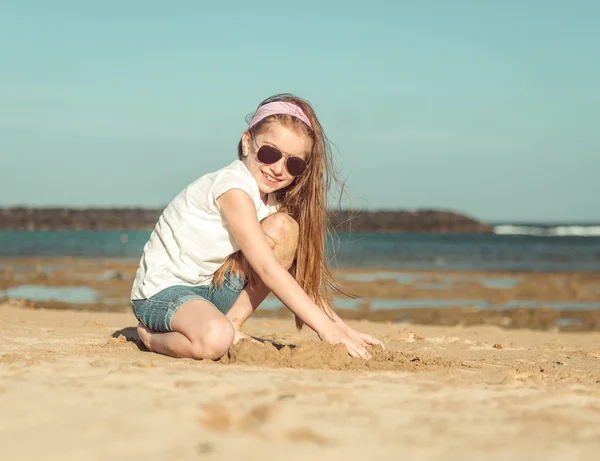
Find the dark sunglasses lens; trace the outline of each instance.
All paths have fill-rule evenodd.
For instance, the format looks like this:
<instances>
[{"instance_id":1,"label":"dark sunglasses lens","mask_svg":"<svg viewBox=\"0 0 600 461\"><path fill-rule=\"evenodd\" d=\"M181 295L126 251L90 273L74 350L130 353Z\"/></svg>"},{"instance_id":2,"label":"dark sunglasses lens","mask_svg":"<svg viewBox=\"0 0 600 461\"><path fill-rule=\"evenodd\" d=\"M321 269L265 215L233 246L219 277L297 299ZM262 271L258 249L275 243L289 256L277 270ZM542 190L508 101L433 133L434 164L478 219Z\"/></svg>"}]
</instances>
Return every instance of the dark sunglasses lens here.
<instances>
[{"instance_id":1,"label":"dark sunglasses lens","mask_svg":"<svg viewBox=\"0 0 600 461\"><path fill-rule=\"evenodd\" d=\"M296 157L288 157L286 164L287 169L292 176L298 176L302 174L306 169L306 162L300 158Z\"/></svg>"},{"instance_id":2,"label":"dark sunglasses lens","mask_svg":"<svg viewBox=\"0 0 600 461\"><path fill-rule=\"evenodd\" d=\"M267 145L263 145L265 146L260 147L257 153L257 158L261 163L269 165L275 163L280 160L282 156L281 152L273 147Z\"/></svg>"}]
</instances>

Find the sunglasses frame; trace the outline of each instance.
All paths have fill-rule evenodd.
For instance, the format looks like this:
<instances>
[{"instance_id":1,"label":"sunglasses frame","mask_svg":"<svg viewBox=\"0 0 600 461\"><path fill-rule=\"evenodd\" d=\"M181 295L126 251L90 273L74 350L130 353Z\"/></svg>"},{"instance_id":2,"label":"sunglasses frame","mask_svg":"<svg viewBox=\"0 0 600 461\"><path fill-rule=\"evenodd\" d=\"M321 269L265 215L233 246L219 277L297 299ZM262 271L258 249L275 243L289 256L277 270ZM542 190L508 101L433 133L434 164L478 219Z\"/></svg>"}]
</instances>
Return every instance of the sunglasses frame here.
<instances>
[{"instance_id":1,"label":"sunglasses frame","mask_svg":"<svg viewBox=\"0 0 600 461\"><path fill-rule=\"evenodd\" d=\"M279 152L281 156L278 160L270 164L277 163L281 158L285 158L285 166L286 170L291 176L295 177L299 177L305 172L308 167L308 163L303 159L299 157L284 153L278 149L273 146L267 146ZM292 174L289 169L287 162L291 158L297 159L301 161L305 164L305 168L300 174L296 175ZM257 160L258 158L258 152L263 146L259 147L254 135L250 129L249 131L252 139L257 149ZM262 162L258 161L266 165L270 165Z\"/></svg>"}]
</instances>

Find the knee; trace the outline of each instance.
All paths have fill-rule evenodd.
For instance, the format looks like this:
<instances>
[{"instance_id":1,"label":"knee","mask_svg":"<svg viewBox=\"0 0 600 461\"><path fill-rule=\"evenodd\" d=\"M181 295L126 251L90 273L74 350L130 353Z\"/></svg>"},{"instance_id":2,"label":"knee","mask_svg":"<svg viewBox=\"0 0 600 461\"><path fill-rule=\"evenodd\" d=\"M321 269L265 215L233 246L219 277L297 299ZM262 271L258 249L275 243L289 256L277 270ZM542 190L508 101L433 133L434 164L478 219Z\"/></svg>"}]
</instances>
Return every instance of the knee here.
<instances>
[{"instance_id":1,"label":"knee","mask_svg":"<svg viewBox=\"0 0 600 461\"><path fill-rule=\"evenodd\" d=\"M217 360L227 353L234 340L235 332L232 324L226 319L218 321L208 322L202 332L195 341L192 341L192 356L196 359L208 359Z\"/></svg>"},{"instance_id":2,"label":"knee","mask_svg":"<svg viewBox=\"0 0 600 461\"><path fill-rule=\"evenodd\" d=\"M291 216L285 213L278 212L263 220L261 224L264 231L273 249L278 251L282 256L280 263L284 266L290 267L294 259L299 237L299 225Z\"/></svg>"},{"instance_id":3,"label":"knee","mask_svg":"<svg viewBox=\"0 0 600 461\"><path fill-rule=\"evenodd\" d=\"M261 224L264 232L280 244L293 242L297 243L299 231L298 223L289 215L286 213L278 212L263 220Z\"/></svg>"}]
</instances>

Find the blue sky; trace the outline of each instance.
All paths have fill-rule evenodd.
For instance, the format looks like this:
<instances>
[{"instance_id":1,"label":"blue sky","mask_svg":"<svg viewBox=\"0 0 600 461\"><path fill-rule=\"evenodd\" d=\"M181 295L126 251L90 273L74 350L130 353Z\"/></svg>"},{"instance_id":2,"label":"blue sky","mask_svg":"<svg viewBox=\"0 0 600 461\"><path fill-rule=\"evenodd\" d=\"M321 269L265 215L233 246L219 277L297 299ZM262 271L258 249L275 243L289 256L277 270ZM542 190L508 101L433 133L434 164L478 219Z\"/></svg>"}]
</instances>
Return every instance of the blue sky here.
<instances>
[{"instance_id":1,"label":"blue sky","mask_svg":"<svg viewBox=\"0 0 600 461\"><path fill-rule=\"evenodd\" d=\"M0 206L164 206L186 185L204 173L218 169L233 160L246 117L264 97L280 92L293 92L311 101L337 151L336 155L353 207L374 209L439 208L456 210L487 221L600 221L600 84L600 1L377 1L231 2L106 0L102 2L21 0L1 3L0 17Z\"/></svg>"}]
</instances>

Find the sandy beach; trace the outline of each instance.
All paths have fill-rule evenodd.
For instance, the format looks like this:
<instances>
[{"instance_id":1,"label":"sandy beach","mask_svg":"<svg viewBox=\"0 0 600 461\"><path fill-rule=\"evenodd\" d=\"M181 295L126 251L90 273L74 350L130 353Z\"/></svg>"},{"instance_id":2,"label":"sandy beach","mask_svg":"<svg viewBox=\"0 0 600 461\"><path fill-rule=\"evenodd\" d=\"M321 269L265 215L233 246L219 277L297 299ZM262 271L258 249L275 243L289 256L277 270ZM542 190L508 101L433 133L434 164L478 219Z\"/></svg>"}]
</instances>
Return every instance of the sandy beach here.
<instances>
[{"instance_id":1,"label":"sandy beach","mask_svg":"<svg viewBox=\"0 0 600 461\"><path fill-rule=\"evenodd\" d=\"M341 347L321 344L310 330L296 332L290 319L250 318L246 331L266 342L262 346L243 341L219 362L170 359L144 351L135 333L135 319L131 314L35 309L13 300L0 305L0 460L203 459L369 459L468 460L472 459L595 460L600 446L600 332L509 330L490 325L468 326L403 325L386 322L354 321L351 325L382 338L388 350L375 350L371 362L350 358Z\"/></svg>"},{"instance_id":2,"label":"sandy beach","mask_svg":"<svg viewBox=\"0 0 600 461\"><path fill-rule=\"evenodd\" d=\"M600 180L600 97L600 2L269 2L47 2L0 2L0 41L6 44L0 75L0 461L600 461ZM148 351L152 349L189 357L221 357L217 360L177 359ZM357 332L332 326L322 310ZM322 337L349 345L324 343L303 321L314 327ZM149 331L180 331L165 337Z\"/></svg>"}]
</instances>

